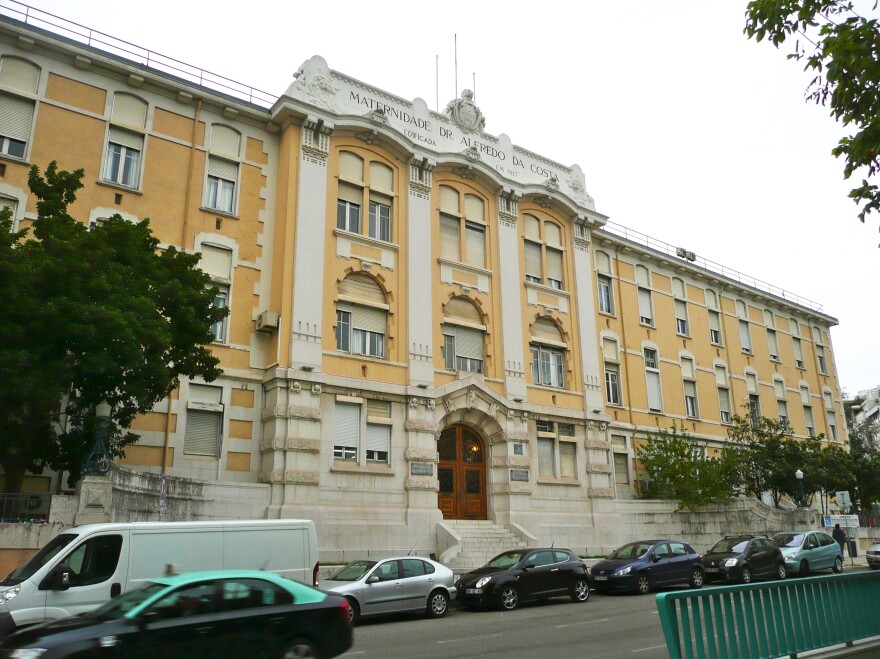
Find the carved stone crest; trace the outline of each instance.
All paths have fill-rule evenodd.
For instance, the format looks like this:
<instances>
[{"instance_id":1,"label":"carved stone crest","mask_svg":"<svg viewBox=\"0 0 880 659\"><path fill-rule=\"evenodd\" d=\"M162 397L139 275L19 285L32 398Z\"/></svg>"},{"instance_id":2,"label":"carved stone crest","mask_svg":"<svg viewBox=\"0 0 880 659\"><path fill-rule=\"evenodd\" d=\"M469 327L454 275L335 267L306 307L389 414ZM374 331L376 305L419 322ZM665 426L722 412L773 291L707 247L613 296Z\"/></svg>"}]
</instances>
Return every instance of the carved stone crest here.
<instances>
[{"instance_id":1,"label":"carved stone crest","mask_svg":"<svg viewBox=\"0 0 880 659\"><path fill-rule=\"evenodd\" d=\"M388 125L388 119L384 108L377 108L369 112L367 116L371 122L381 125Z\"/></svg>"},{"instance_id":2,"label":"carved stone crest","mask_svg":"<svg viewBox=\"0 0 880 659\"><path fill-rule=\"evenodd\" d=\"M473 101L473 91L466 89L461 92L461 98L449 102L444 113L448 116L466 133L477 132L482 132L485 125L485 118L482 113Z\"/></svg>"},{"instance_id":3,"label":"carved stone crest","mask_svg":"<svg viewBox=\"0 0 880 659\"><path fill-rule=\"evenodd\" d=\"M477 396L475 390L470 390L468 393L467 402L468 408L473 409L477 407Z\"/></svg>"},{"instance_id":4,"label":"carved stone crest","mask_svg":"<svg viewBox=\"0 0 880 659\"><path fill-rule=\"evenodd\" d=\"M451 414L455 409L455 405L453 401L448 397L443 399L444 405L448 414Z\"/></svg>"},{"instance_id":5,"label":"carved stone crest","mask_svg":"<svg viewBox=\"0 0 880 659\"><path fill-rule=\"evenodd\" d=\"M330 72L324 60L319 57L313 57L305 62L294 75L295 81L292 86L298 91L304 94L309 102L333 112L338 112L334 96L340 89L333 84Z\"/></svg>"},{"instance_id":6,"label":"carved stone crest","mask_svg":"<svg viewBox=\"0 0 880 659\"><path fill-rule=\"evenodd\" d=\"M435 402L433 399L429 399L426 404L427 408L430 410L434 410L435 408Z\"/></svg>"}]
</instances>

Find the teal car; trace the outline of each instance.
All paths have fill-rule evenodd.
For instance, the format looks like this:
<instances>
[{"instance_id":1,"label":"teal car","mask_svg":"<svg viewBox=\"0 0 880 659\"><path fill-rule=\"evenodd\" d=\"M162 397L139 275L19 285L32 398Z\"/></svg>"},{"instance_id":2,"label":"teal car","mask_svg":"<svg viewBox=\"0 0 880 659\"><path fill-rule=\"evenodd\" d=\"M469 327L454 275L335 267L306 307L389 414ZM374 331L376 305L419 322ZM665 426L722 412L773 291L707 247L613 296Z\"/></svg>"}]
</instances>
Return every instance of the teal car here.
<instances>
[{"instance_id":1,"label":"teal car","mask_svg":"<svg viewBox=\"0 0 880 659\"><path fill-rule=\"evenodd\" d=\"M832 569L836 574L843 571L843 555L841 547L831 536L821 531L802 530L777 533L773 538L783 554L787 573L801 577L808 576L813 570Z\"/></svg>"}]
</instances>

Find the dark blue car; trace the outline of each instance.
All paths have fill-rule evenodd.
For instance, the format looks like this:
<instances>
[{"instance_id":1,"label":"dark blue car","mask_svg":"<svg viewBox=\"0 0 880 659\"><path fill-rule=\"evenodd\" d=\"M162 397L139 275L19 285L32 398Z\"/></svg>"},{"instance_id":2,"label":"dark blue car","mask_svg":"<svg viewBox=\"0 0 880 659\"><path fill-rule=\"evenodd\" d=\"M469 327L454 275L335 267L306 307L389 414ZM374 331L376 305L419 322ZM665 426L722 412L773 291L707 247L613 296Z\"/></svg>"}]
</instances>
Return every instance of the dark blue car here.
<instances>
[{"instance_id":1,"label":"dark blue car","mask_svg":"<svg viewBox=\"0 0 880 659\"><path fill-rule=\"evenodd\" d=\"M681 584L687 584L694 588L702 588L705 574L701 556L688 544L680 540L649 540L629 543L617 549L605 559L594 565L591 572L593 587L600 592L629 591L647 595L654 587Z\"/></svg>"}]
</instances>

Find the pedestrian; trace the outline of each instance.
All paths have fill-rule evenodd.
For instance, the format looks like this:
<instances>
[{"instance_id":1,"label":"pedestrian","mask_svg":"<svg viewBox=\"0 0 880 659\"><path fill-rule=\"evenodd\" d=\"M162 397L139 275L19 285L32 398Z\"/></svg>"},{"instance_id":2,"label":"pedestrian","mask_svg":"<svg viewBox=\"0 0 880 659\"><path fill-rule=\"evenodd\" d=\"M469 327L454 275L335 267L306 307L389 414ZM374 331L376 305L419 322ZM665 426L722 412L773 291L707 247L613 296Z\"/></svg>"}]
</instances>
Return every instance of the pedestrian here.
<instances>
[{"instance_id":1,"label":"pedestrian","mask_svg":"<svg viewBox=\"0 0 880 659\"><path fill-rule=\"evenodd\" d=\"M837 541L840 546L841 551L843 554L845 539L846 541L846 534L842 528L841 528L839 523L836 523L832 535L833 539Z\"/></svg>"}]
</instances>

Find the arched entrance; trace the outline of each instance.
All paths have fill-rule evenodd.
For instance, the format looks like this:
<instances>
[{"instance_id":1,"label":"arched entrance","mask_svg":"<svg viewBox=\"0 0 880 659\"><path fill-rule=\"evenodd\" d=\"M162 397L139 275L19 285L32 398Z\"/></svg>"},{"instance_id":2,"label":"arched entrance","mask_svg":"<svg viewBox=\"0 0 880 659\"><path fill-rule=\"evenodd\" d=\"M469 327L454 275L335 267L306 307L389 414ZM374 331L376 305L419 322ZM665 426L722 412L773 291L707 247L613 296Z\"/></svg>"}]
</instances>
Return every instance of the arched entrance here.
<instances>
[{"instance_id":1,"label":"arched entrance","mask_svg":"<svg viewBox=\"0 0 880 659\"><path fill-rule=\"evenodd\" d=\"M454 425L443 431L438 442L439 463L438 468L439 489L438 498L438 506L445 519L487 519L486 474L486 454L483 443L473 431L464 426Z\"/></svg>"}]
</instances>

